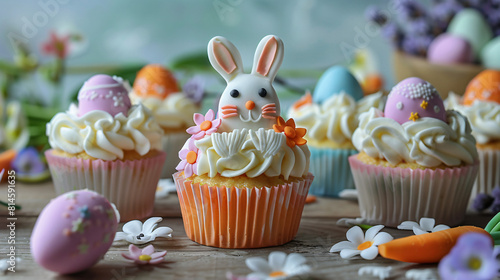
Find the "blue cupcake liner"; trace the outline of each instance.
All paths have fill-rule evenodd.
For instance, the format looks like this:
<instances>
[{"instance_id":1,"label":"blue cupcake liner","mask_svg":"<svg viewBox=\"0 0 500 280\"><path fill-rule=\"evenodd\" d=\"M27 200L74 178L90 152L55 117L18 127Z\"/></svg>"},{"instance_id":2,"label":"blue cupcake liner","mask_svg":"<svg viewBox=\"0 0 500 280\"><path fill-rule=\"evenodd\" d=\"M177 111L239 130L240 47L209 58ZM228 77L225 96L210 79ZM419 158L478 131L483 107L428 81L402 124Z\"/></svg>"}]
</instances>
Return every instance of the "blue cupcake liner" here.
<instances>
[{"instance_id":1,"label":"blue cupcake liner","mask_svg":"<svg viewBox=\"0 0 500 280\"><path fill-rule=\"evenodd\" d=\"M343 149L317 148L309 146L309 149L311 153L309 171L314 174L315 178L310 188L309 193L317 196L338 197L340 192L345 189L354 189L354 182L350 166L348 160L349 156L359 153L354 149Z\"/></svg>"}]
</instances>

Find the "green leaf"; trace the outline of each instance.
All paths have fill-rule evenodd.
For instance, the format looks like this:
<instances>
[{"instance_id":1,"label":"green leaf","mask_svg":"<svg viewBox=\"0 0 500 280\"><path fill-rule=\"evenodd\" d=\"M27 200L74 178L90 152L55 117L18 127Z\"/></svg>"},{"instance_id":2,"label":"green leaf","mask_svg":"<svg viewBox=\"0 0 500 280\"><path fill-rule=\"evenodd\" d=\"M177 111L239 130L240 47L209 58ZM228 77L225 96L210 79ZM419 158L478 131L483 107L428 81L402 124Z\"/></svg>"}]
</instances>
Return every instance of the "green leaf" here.
<instances>
[{"instance_id":1,"label":"green leaf","mask_svg":"<svg viewBox=\"0 0 500 280\"><path fill-rule=\"evenodd\" d=\"M207 54L204 50L203 52L199 52L187 55L182 56L174 60L171 64L170 68L175 71L182 70L198 70L202 71L213 70L213 69L208 59Z\"/></svg>"}]
</instances>

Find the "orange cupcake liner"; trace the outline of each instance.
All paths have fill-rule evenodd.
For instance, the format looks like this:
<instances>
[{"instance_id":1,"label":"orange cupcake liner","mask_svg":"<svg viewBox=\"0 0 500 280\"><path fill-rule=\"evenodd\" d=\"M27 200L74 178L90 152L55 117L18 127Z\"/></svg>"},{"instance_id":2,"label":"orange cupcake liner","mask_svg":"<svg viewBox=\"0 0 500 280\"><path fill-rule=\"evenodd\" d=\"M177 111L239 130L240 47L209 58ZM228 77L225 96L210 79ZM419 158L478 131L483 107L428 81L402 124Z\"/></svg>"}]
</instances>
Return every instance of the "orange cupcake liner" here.
<instances>
[{"instance_id":1,"label":"orange cupcake liner","mask_svg":"<svg viewBox=\"0 0 500 280\"><path fill-rule=\"evenodd\" d=\"M295 237L298 230L303 209L309 188L314 177L310 172L306 178L299 181L272 187L253 188L219 187L210 187L206 184L202 185L186 180L182 172L178 172L173 175L179 198L184 225L187 236L192 240L203 245L224 248L257 248L281 245L290 241Z\"/></svg>"}]
</instances>

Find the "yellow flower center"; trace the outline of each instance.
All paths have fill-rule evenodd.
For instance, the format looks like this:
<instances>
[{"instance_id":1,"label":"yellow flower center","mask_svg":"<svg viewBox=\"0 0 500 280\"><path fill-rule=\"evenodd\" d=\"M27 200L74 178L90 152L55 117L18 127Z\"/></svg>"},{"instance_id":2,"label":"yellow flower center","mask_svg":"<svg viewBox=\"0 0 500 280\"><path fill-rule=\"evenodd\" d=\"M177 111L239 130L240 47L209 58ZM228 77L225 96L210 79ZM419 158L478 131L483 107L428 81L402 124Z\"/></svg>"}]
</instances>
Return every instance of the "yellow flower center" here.
<instances>
[{"instance_id":1,"label":"yellow flower center","mask_svg":"<svg viewBox=\"0 0 500 280\"><path fill-rule=\"evenodd\" d=\"M468 261L468 267L473 270L479 270L481 268L482 262L480 258L476 257L471 257Z\"/></svg>"},{"instance_id":2,"label":"yellow flower center","mask_svg":"<svg viewBox=\"0 0 500 280\"><path fill-rule=\"evenodd\" d=\"M367 249L372 246L373 242L374 241L367 241L365 242L364 242L359 245L358 245L357 249L359 250L363 250Z\"/></svg>"},{"instance_id":3,"label":"yellow flower center","mask_svg":"<svg viewBox=\"0 0 500 280\"><path fill-rule=\"evenodd\" d=\"M189 151L186 157L186 161L190 164L194 164L196 162L197 158L197 153L193 151Z\"/></svg>"},{"instance_id":4,"label":"yellow flower center","mask_svg":"<svg viewBox=\"0 0 500 280\"><path fill-rule=\"evenodd\" d=\"M208 121L203 121L200 125L200 129L203 131L205 131L211 128L212 126L212 122L207 120Z\"/></svg>"},{"instance_id":5,"label":"yellow flower center","mask_svg":"<svg viewBox=\"0 0 500 280\"><path fill-rule=\"evenodd\" d=\"M277 277L286 276L287 274L285 272L281 271L274 271L270 273L269 276L272 277Z\"/></svg>"},{"instance_id":6,"label":"yellow flower center","mask_svg":"<svg viewBox=\"0 0 500 280\"><path fill-rule=\"evenodd\" d=\"M139 258L139 260L148 262L152 259L150 255L140 255Z\"/></svg>"}]
</instances>

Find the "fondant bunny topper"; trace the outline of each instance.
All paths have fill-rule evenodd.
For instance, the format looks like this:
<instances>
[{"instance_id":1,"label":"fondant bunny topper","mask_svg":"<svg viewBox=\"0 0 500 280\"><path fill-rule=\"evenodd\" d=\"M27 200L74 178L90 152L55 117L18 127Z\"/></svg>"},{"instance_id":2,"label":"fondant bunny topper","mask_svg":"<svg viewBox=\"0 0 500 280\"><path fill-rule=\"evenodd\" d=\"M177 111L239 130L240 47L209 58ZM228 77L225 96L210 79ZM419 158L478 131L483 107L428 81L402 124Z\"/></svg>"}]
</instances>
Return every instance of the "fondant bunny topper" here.
<instances>
[{"instance_id":1,"label":"fondant bunny topper","mask_svg":"<svg viewBox=\"0 0 500 280\"><path fill-rule=\"evenodd\" d=\"M219 132L228 132L238 128L247 128L255 130L260 128L271 129L276 122L276 117L280 116L280 106L278 97L272 83L282 62L284 50L281 39L273 35L268 35L262 39L257 47L254 58L253 67L250 74L244 73L243 66L240 54L236 47L226 38L218 36L213 38L208 45L208 54L210 62L214 68L226 81L227 85L221 96L219 103L218 112L219 116L222 120Z\"/></svg>"}]
</instances>

